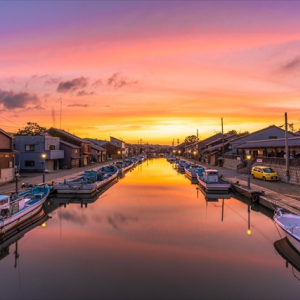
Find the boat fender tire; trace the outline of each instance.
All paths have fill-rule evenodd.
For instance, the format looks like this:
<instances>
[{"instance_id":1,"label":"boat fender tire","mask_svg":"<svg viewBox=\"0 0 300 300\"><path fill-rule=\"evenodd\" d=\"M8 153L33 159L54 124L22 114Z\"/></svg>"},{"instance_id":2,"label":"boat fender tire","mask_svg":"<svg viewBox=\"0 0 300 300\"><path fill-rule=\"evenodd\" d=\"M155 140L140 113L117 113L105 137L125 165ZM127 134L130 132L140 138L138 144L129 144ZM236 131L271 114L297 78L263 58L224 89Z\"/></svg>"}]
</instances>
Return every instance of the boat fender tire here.
<instances>
[{"instance_id":1,"label":"boat fender tire","mask_svg":"<svg viewBox=\"0 0 300 300\"><path fill-rule=\"evenodd\" d=\"M260 193L252 193L251 198L252 202L255 203L259 201L259 199Z\"/></svg>"}]
</instances>

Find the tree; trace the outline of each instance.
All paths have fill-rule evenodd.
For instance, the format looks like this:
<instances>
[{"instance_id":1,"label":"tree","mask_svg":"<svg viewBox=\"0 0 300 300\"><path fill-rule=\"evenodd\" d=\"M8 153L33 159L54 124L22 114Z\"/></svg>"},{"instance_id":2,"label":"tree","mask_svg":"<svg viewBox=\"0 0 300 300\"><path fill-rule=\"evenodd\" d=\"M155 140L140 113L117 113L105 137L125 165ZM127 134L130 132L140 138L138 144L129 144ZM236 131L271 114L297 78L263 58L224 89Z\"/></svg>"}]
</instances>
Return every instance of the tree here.
<instances>
[{"instance_id":1,"label":"tree","mask_svg":"<svg viewBox=\"0 0 300 300\"><path fill-rule=\"evenodd\" d=\"M37 123L29 122L27 122L27 126L22 130L20 128L16 134L18 136L34 136L42 134L45 134L47 131L48 130L44 127L39 126Z\"/></svg>"},{"instance_id":2,"label":"tree","mask_svg":"<svg viewBox=\"0 0 300 300\"><path fill-rule=\"evenodd\" d=\"M188 135L185 139L185 143L190 144L191 144L198 141L199 140L197 136L193 135L189 136Z\"/></svg>"},{"instance_id":3,"label":"tree","mask_svg":"<svg viewBox=\"0 0 300 300\"><path fill-rule=\"evenodd\" d=\"M226 133L232 135L233 134L237 135L237 131L235 130L231 130Z\"/></svg>"}]
</instances>

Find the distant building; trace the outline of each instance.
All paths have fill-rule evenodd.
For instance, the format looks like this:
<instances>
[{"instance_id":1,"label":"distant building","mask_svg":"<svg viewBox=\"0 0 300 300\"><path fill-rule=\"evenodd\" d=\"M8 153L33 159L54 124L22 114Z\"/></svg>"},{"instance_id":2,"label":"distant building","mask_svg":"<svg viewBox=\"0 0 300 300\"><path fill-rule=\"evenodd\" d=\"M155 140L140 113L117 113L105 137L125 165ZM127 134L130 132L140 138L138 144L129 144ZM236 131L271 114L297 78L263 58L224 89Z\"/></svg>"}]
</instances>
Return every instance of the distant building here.
<instances>
[{"instance_id":1,"label":"distant building","mask_svg":"<svg viewBox=\"0 0 300 300\"><path fill-rule=\"evenodd\" d=\"M107 159L117 159L121 158L121 148L115 144L108 141L95 139L88 138L84 139L104 149L103 156L105 153L105 157L102 158L102 162L103 161Z\"/></svg>"},{"instance_id":2,"label":"distant building","mask_svg":"<svg viewBox=\"0 0 300 300\"><path fill-rule=\"evenodd\" d=\"M1 129L0 130L0 183L5 183L13 180L15 176L15 155L13 149L13 138L12 136Z\"/></svg>"},{"instance_id":3,"label":"distant building","mask_svg":"<svg viewBox=\"0 0 300 300\"><path fill-rule=\"evenodd\" d=\"M128 148L126 147L126 143L123 141L119 139L112 137L110 137L110 142L114 144L118 147L120 148L121 152L121 158L127 158L128 156Z\"/></svg>"}]
</instances>

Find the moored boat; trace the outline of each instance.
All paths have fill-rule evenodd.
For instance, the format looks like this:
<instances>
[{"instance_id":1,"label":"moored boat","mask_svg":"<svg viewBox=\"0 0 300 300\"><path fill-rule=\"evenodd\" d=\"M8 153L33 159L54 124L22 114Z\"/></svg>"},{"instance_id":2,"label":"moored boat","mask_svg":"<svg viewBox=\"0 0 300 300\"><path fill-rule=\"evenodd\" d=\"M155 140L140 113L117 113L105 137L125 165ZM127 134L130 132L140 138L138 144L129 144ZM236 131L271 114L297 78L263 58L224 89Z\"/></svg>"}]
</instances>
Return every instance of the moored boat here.
<instances>
[{"instance_id":1,"label":"moored boat","mask_svg":"<svg viewBox=\"0 0 300 300\"><path fill-rule=\"evenodd\" d=\"M213 191L224 192L228 192L231 187L230 183L227 182L223 180L219 177L218 170L213 169L209 169L199 168L197 171L197 179L199 183L205 190L209 192Z\"/></svg>"},{"instance_id":2,"label":"moored boat","mask_svg":"<svg viewBox=\"0 0 300 300\"><path fill-rule=\"evenodd\" d=\"M184 167L186 178L187 176L190 180L195 179L197 179L197 169L202 168L204 168L200 166L195 164L194 165L192 164L188 164Z\"/></svg>"},{"instance_id":3,"label":"moored boat","mask_svg":"<svg viewBox=\"0 0 300 300\"><path fill-rule=\"evenodd\" d=\"M300 253L300 216L290 213L284 213L281 209L277 209L276 212L273 217L275 224L277 224L281 230L295 249Z\"/></svg>"},{"instance_id":4,"label":"moored boat","mask_svg":"<svg viewBox=\"0 0 300 300\"><path fill-rule=\"evenodd\" d=\"M62 182L56 183L54 185L54 190L56 190L58 194L84 194L93 193L107 184L118 177L119 169L113 165L109 165L101 168L97 170L85 171L83 175L79 177L72 180L68 181L66 179Z\"/></svg>"},{"instance_id":5,"label":"moored boat","mask_svg":"<svg viewBox=\"0 0 300 300\"><path fill-rule=\"evenodd\" d=\"M43 185L41 186L36 186L30 189L18 194L16 193L11 196L5 195L0 195L0 236L15 228L39 212L42 208L43 204L47 198L50 192L50 187L47 185Z\"/></svg>"}]
</instances>

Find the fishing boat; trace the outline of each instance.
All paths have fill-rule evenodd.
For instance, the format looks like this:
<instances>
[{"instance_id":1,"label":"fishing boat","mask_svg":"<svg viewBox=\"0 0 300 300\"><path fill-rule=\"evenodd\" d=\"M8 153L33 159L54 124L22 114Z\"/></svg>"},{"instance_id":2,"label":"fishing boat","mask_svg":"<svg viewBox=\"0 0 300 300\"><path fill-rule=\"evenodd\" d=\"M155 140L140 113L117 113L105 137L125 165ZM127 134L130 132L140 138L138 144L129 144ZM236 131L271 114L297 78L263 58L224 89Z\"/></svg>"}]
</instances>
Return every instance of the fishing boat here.
<instances>
[{"instance_id":1,"label":"fishing boat","mask_svg":"<svg viewBox=\"0 0 300 300\"><path fill-rule=\"evenodd\" d=\"M185 167L187 164L187 162L182 160L178 160L180 161L176 161L175 166L175 170L176 168L179 173L184 173L185 171Z\"/></svg>"},{"instance_id":2,"label":"fishing boat","mask_svg":"<svg viewBox=\"0 0 300 300\"><path fill-rule=\"evenodd\" d=\"M5 195L0 195L0 236L12 230L39 212L42 208L43 204L47 198L50 192L50 187L47 185L43 185L41 186L36 186L32 188L20 193L16 193L11 196Z\"/></svg>"},{"instance_id":3,"label":"fishing boat","mask_svg":"<svg viewBox=\"0 0 300 300\"><path fill-rule=\"evenodd\" d=\"M204 168L200 166L195 164L194 165L192 164L186 164L186 166L184 167L186 178L187 176L190 180L197 179L197 169L202 168Z\"/></svg>"},{"instance_id":4,"label":"fishing boat","mask_svg":"<svg viewBox=\"0 0 300 300\"><path fill-rule=\"evenodd\" d=\"M277 224L281 230L287 238L287 239L294 248L300 253L300 216L290 213L284 213L281 208L279 208L274 215L273 219L274 219L275 224Z\"/></svg>"},{"instance_id":5,"label":"fishing boat","mask_svg":"<svg viewBox=\"0 0 300 300\"><path fill-rule=\"evenodd\" d=\"M200 168L196 170L197 178L197 179L199 183L204 189L205 191L210 192L215 191L228 193L231 187L230 183L227 182L223 180L219 177L218 170L214 169L208 169Z\"/></svg>"},{"instance_id":6,"label":"fishing boat","mask_svg":"<svg viewBox=\"0 0 300 300\"><path fill-rule=\"evenodd\" d=\"M104 166L97 170L85 171L83 175L79 177L69 180L69 181L65 179L63 182L58 182L53 185L54 189L59 194L89 194L97 192L101 188L110 182L116 179L120 170L114 165L110 165L108 166Z\"/></svg>"}]
</instances>

